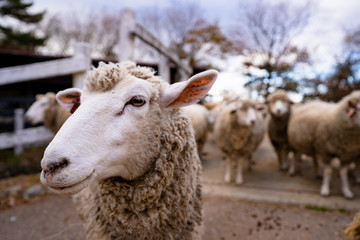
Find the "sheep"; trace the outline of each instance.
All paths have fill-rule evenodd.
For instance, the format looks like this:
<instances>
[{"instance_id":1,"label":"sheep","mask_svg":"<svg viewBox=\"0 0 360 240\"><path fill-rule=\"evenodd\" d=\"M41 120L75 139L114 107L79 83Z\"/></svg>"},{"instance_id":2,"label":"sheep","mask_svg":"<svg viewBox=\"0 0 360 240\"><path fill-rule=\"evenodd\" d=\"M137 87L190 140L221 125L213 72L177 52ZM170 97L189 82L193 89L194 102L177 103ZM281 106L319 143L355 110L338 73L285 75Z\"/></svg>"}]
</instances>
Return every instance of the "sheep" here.
<instances>
[{"instance_id":1,"label":"sheep","mask_svg":"<svg viewBox=\"0 0 360 240\"><path fill-rule=\"evenodd\" d=\"M232 98L230 96L226 95L223 99L222 101L212 104L211 110L208 106L206 106L209 110L209 131L212 132L213 132L214 125L219 112L227 105L230 103L239 99L238 97Z\"/></svg>"},{"instance_id":2,"label":"sheep","mask_svg":"<svg viewBox=\"0 0 360 240\"><path fill-rule=\"evenodd\" d=\"M131 61L116 63L100 63L98 68L92 68L88 73L83 90L72 88L57 93L57 99L62 106L69 110L80 100L81 104L65 123L47 147L41 162L41 181L53 191L60 194L73 194L73 200L84 224L88 239L199 239L201 235L202 215L201 184L200 179L201 165L197 152L194 134L189 117L181 107L197 102L208 92L217 77L217 71L209 70L198 74L186 81L170 85L154 74L151 68L137 66Z\"/></svg>"},{"instance_id":3,"label":"sheep","mask_svg":"<svg viewBox=\"0 0 360 240\"><path fill-rule=\"evenodd\" d=\"M342 189L343 195L347 198L354 198L349 186L347 173L349 166L352 162L358 161L360 154L360 115L359 111L360 107L360 91L355 91L345 97L337 103L327 103L319 101L308 102L294 111L290 119L288 129L288 135L290 144L298 152L307 154L315 158L314 162L318 160L324 165L323 170L323 180L320 191L320 195L327 196L330 194L330 183L332 171L331 162L335 159L339 159L341 163L340 170L340 176L342 184Z\"/></svg>"},{"instance_id":4,"label":"sheep","mask_svg":"<svg viewBox=\"0 0 360 240\"><path fill-rule=\"evenodd\" d=\"M188 106L184 107L185 110L190 117L191 119L192 125L194 129L196 142L197 144L199 156L201 156L202 150L207 138L209 116L209 112L207 108L199 104L195 104Z\"/></svg>"},{"instance_id":5,"label":"sheep","mask_svg":"<svg viewBox=\"0 0 360 240\"><path fill-rule=\"evenodd\" d=\"M232 182L232 165L237 164L236 171L235 184L243 184L243 179L242 170L244 157L248 157L248 167L251 167L251 159L253 151L258 147L264 137L265 129L262 116L256 112L257 108L254 102L250 100L236 100L230 102L220 110L216 118L214 129L214 138L218 147L226 154L226 165L224 179L226 183Z\"/></svg>"},{"instance_id":6,"label":"sheep","mask_svg":"<svg viewBox=\"0 0 360 240\"><path fill-rule=\"evenodd\" d=\"M358 212L355 216L353 222L346 228L344 232L348 240L360 240L360 212Z\"/></svg>"},{"instance_id":7,"label":"sheep","mask_svg":"<svg viewBox=\"0 0 360 240\"><path fill-rule=\"evenodd\" d=\"M318 164L318 158L313 144L315 136L314 132L317 127L318 122L316 119L316 115L319 114L318 109L322 109L327 107L329 104L322 101L316 100L314 101L310 101L305 104L299 105L293 108L291 116L288 125L288 139L292 149L294 153L294 157L291 159L290 164L289 172L297 172L299 168L299 164L301 160L301 155L305 154L309 156L313 159L314 167L314 171L318 178L322 175L319 173Z\"/></svg>"},{"instance_id":8,"label":"sheep","mask_svg":"<svg viewBox=\"0 0 360 240\"><path fill-rule=\"evenodd\" d=\"M268 111L270 114L270 118L268 124L268 133L270 141L276 152L279 164L279 170L287 170L287 164L286 160L289 152L291 151L290 146L287 135L287 131L289 119L291 115L291 108L292 104L285 90L277 90L271 94L267 97L266 102L268 106ZM292 175L295 173L293 168L289 168L289 174Z\"/></svg>"},{"instance_id":9,"label":"sheep","mask_svg":"<svg viewBox=\"0 0 360 240\"><path fill-rule=\"evenodd\" d=\"M36 100L30 107L27 111L25 115L25 119L29 121L32 125L43 123L45 127L47 127L51 132L56 133L71 114L63 108L57 103L55 93L49 92L45 94L40 94L36 95Z\"/></svg>"}]
</instances>

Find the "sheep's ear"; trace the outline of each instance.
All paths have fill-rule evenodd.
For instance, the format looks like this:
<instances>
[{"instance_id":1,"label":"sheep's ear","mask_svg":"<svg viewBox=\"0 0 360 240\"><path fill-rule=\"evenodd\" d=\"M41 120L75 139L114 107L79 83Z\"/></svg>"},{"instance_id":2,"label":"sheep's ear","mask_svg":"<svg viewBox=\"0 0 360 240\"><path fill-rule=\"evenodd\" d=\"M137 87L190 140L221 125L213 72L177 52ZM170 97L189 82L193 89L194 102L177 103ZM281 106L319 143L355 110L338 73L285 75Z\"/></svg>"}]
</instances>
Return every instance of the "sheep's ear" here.
<instances>
[{"instance_id":1,"label":"sheep's ear","mask_svg":"<svg viewBox=\"0 0 360 240\"><path fill-rule=\"evenodd\" d=\"M356 113L357 107L354 103L349 100L348 103L348 109L349 107L347 114L349 117L350 118L352 118Z\"/></svg>"},{"instance_id":2,"label":"sheep's ear","mask_svg":"<svg viewBox=\"0 0 360 240\"><path fill-rule=\"evenodd\" d=\"M348 107L350 108L357 109L356 103L355 105L352 101L349 100L348 103Z\"/></svg>"},{"instance_id":3,"label":"sheep's ear","mask_svg":"<svg viewBox=\"0 0 360 240\"><path fill-rule=\"evenodd\" d=\"M81 90L76 88L71 88L61 91L59 91L56 95L56 99L58 103L68 111L73 114L80 104L80 102Z\"/></svg>"},{"instance_id":4,"label":"sheep's ear","mask_svg":"<svg viewBox=\"0 0 360 240\"><path fill-rule=\"evenodd\" d=\"M182 82L175 83L171 85L164 90L161 95L160 102L160 106L162 109L167 108L171 108L182 107L190 105L199 101L205 96L210 89L214 83L217 77L218 73L216 70L208 70L201 73L195 75L186 81Z\"/></svg>"}]
</instances>

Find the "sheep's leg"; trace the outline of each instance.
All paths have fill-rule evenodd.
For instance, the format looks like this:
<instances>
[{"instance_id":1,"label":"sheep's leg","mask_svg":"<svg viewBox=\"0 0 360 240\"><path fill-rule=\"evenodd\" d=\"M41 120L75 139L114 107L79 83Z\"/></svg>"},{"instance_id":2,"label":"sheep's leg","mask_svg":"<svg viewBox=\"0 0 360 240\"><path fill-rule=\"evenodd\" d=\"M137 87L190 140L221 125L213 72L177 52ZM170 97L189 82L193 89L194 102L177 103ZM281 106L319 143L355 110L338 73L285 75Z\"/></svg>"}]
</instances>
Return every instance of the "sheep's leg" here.
<instances>
[{"instance_id":1,"label":"sheep's leg","mask_svg":"<svg viewBox=\"0 0 360 240\"><path fill-rule=\"evenodd\" d=\"M313 163L314 171L314 175L315 175L317 179L321 179L322 176L321 167L319 166L319 164L320 166L319 161L316 155L314 155L313 157L312 155Z\"/></svg>"},{"instance_id":2,"label":"sheep's leg","mask_svg":"<svg viewBox=\"0 0 360 240\"><path fill-rule=\"evenodd\" d=\"M287 158L288 152L286 148L281 148L281 154L280 152L281 158L281 170L285 171L286 170L288 169L288 163Z\"/></svg>"},{"instance_id":3,"label":"sheep's leg","mask_svg":"<svg viewBox=\"0 0 360 240\"><path fill-rule=\"evenodd\" d=\"M354 172L357 185L358 184L360 184L360 161L359 161L355 163L355 168Z\"/></svg>"},{"instance_id":4,"label":"sheep's leg","mask_svg":"<svg viewBox=\"0 0 360 240\"><path fill-rule=\"evenodd\" d=\"M252 171L252 165L254 165L255 164L252 159L252 154L250 154L247 158L247 169L249 172Z\"/></svg>"},{"instance_id":5,"label":"sheep's leg","mask_svg":"<svg viewBox=\"0 0 360 240\"><path fill-rule=\"evenodd\" d=\"M294 176L296 173L298 169L298 165L301 159L301 153L296 151L295 153L294 151L294 156L291 158L288 173L290 176Z\"/></svg>"},{"instance_id":6,"label":"sheep's leg","mask_svg":"<svg viewBox=\"0 0 360 240\"><path fill-rule=\"evenodd\" d=\"M282 171L287 170L283 168L283 164L284 166L283 161L282 150L277 148L276 149L275 148L278 160L279 166L279 170Z\"/></svg>"},{"instance_id":7,"label":"sheep's leg","mask_svg":"<svg viewBox=\"0 0 360 240\"><path fill-rule=\"evenodd\" d=\"M324 167L323 175L323 179L321 188L320 193L323 196L329 196L330 194L330 184L332 172L332 168L330 164L325 164Z\"/></svg>"},{"instance_id":8,"label":"sheep's leg","mask_svg":"<svg viewBox=\"0 0 360 240\"><path fill-rule=\"evenodd\" d=\"M241 184L243 183L243 175L242 171L243 161L243 157L240 157L237 162L236 176L235 183L240 185Z\"/></svg>"},{"instance_id":9,"label":"sheep's leg","mask_svg":"<svg viewBox=\"0 0 360 240\"><path fill-rule=\"evenodd\" d=\"M342 184L342 190L343 194L346 198L351 199L355 196L354 195L350 189L350 188L348 180L348 166L342 166L340 170L340 176Z\"/></svg>"},{"instance_id":10,"label":"sheep's leg","mask_svg":"<svg viewBox=\"0 0 360 240\"><path fill-rule=\"evenodd\" d=\"M231 181L232 164L232 159L228 156L227 155L226 160L225 173L224 180L226 183L230 183Z\"/></svg>"},{"instance_id":11,"label":"sheep's leg","mask_svg":"<svg viewBox=\"0 0 360 240\"><path fill-rule=\"evenodd\" d=\"M281 170L282 162L280 151L280 149L275 148L276 153L279 165L279 170Z\"/></svg>"}]
</instances>

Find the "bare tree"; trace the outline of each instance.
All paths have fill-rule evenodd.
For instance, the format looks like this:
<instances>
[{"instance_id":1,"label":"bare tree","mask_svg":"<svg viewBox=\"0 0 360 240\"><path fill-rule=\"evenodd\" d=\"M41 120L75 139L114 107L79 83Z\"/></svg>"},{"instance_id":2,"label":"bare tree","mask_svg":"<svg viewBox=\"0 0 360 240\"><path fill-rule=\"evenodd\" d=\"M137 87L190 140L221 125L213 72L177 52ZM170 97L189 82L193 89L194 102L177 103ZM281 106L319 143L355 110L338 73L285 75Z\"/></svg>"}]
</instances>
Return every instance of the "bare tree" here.
<instances>
[{"instance_id":1,"label":"bare tree","mask_svg":"<svg viewBox=\"0 0 360 240\"><path fill-rule=\"evenodd\" d=\"M352 30L347 30L345 36L344 41L346 45L346 49L351 52L359 52L360 46L360 27L359 25L356 29Z\"/></svg>"},{"instance_id":2,"label":"bare tree","mask_svg":"<svg viewBox=\"0 0 360 240\"><path fill-rule=\"evenodd\" d=\"M327 89L323 92L314 91L310 93L304 97L311 98L309 97L318 98L328 101L338 101L345 96L352 92L353 90L360 89L360 26L356 28L351 30L345 30L345 36L342 45L342 50L340 55L335 57L336 63L333 67L333 71L324 78L322 79L318 78L306 80L310 87L315 84L322 85Z\"/></svg>"},{"instance_id":3,"label":"bare tree","mask_svg":"<svg viewBox=\"0 0 360 240\"><path fill-rule=\"evenodd\" d=\"M171 0L169 6L161 9L157 7L141 11L140 22L156 36L162 40L164 44L170 47L180 58L188 60L188 55L185 48L186 39L190 32L195 26L198 21L202 19L203 11L200 5L194 1L190 1L185 2L178 0Z\"/></svg>"},{"instance_id":4,"label":"bare tree","mask_svg":"<svg viewBox=\"0 0 360 240\"><path fill-rule=\"evenodd\" d=\"M297 62L304 62L308 60L308 54L306 49L301 49L294 44L294 40L304 29L307 25L312 12L312 6L309 0L302 5L295 5L288 1L273 2L262 0L257 0L247 4L240 4L238 22L232 30L233 37L237 40L238 45L242 48L242 53L248 57L244 64L249 68L248 74L249 78L247 86L258 91L260 95L267 96L270 92L272 87L278 87L285 88L289 90L295 90L297 86L295 81L292 81L288 74ZM250 70L253 68L261 69L262 75L255 74Z\"/></svg>"},{"instance_id":5,"label":"bare tree","mask_svg":"<svg viewBox=\"0 0 360 240\"><path fill-rule=\"evenodd\" d=\"M186 54L191 64L196 64L200 60L197 54L201 50L208 55L217 57L222 59L226 57L227 54L232 53L239 51L239 50L233 41L229 40L221 30L221 28L218 23L211 24L204 20L200 20L195 23L195 25L188 33L185 37L185 41L184 45L186 50Z\"/></svg>"},{"instance_id":6,"label":"bare tree","mask_svg":"<svg viewBox=\"0 0 360 240\"><path fill-rule=\"evenodd\" d=\"M66 15L55 14L48 17L42 27L43 30L49 37L47 48L51 48L52 52L57 52L61 54L65 54L68 53L74 42L78 41L89 42L92 46L92 53L93 57L97 57L111 59L115 59L116 57L115 48L119 40L119 27L120 19L119 14L110 13L104 10L100 12L79 15L75 13L69 13Z\"/></svg>"},{"instance_id":7,"label":"bare tree","mask_svg":"<svg viewBox=\"0 0 360 240\"><path fill-rule=\"evenodd\" d=\"M138 19L141 25L147 29L157 38L162 40L164 44L168 44L168 41L165 36L166 35L164 31L164 23L165 19L164 14L162 9L155 5L155 6L143 8L138 11L139 15L138 14Z\"/></svg>"}]
</instances>

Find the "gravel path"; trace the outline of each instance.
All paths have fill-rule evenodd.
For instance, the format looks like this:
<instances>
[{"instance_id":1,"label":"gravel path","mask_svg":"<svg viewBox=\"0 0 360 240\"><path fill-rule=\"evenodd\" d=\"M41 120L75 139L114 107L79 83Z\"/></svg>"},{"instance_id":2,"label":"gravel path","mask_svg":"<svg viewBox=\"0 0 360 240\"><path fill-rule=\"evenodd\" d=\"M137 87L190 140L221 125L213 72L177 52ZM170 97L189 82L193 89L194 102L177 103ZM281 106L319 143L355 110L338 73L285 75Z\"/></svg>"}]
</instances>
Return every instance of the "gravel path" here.
<instances>
[{"instance_id":1,"label":"gravel path","mask_svg":"<svg viewBox=\"0 0 360 240\"><path fill-rule=\"evenodd\" d=\"M257 203L252 203L239 200L235 200L222 198L204 198L204 224L205 230L203 239L212 240L229 240L233 239L252 240L272 240L276 239L281 240L295 240L299 239L308 240L316 239L323 240L344 239L342 233L346 225L350 223L354 215L354 212L324 211L320 211L310 210L292 206L285 206ZM84 230L69 197L67 196L47 195L49 196L39 198L32 202L4 210L0 211L0 235L3 240L76 240L84 239Z\"/></svg>"},{"instance_id":2,"label":"gravel path","mask_svg":"<svg viewBox=\"0 0 360 240\"><path fill-rule=\"evenodd\" d=\"M245 183L241 186L228 185L223 183L224 162L222 153L210 141L205 148L207 153L203 159L204 223L204 240L229 240L233 239L250 240L333 240L344 239L343 232L345 228L352 220L355 214L352 209L359 210L360 186L352 186L356 196L355 200L346 200L342 198L338 179L334 178L332 185L332 196L325 198L320 197L318 193L321 182L313 178L311 164L306 162L302 163L303 174L291 178L285 174L278 171L276 159L267 138L263 143L254 155L255 165L252 172L245 172ZM24 194L32 187L40 185L39 180L39 174L35 174L0 180L0 240L77 240L84 239L85 234L82 225L69 196L60 196L47 193L45 189L37 195L24 200ZM301 204L296 201L299 197L308 199ZM269 201L270 195L276 195L277 201ZM265 202L275 202L278 204L270 204Z\"/></svg>"}]
</instances>

